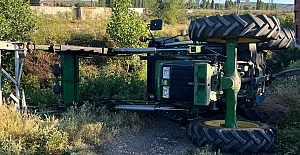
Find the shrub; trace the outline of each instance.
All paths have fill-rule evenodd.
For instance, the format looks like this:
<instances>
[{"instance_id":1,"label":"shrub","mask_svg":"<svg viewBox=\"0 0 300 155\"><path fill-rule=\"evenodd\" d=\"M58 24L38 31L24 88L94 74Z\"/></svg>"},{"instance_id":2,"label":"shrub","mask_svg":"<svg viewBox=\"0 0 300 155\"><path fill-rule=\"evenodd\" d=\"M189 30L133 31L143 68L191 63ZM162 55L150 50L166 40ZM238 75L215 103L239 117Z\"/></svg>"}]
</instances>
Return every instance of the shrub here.
<instances>
[{"instance_id":1,"label":"shrub","mask_svg":"<svg viewBox=\"0 0 300 155\"><path fill-rule=\"evenodd\" d=\"M70 107L68 112L62 114L62 116L57 118L53 116L44 116L43 119L37 115L33 114L25 114L21 115L16 109L15 105L6 105L0 106L0 154L66 154L75 153L82 150L89 150L93 152L93 148L100 145L103 141L112 139L116 135L127 130L137 131L150 121L144 118L142 120L135 112L127 112L123 111L118 113L109 112L103 109L96 110L95 108L87 103L79 108L74 107Z\"/></svg>"},{"instance_id":2,"label":"shrub","mask_svg":"<svg viewBox=\"0 0 300 155\"><path fill-rule=\"evenodd\" d=\"M281 120L277 124L277 138L276 145L274 148L274 152L282 154L298 154L300 146L300 137L299 133L300 127L299 125L300 121L300 98L299 94L300 88L300 76L294 76L290 77L286 77L282 79L277 80L273 83L274 87L270 93L264 101L273 104L280 104L287 108L291 110L291 115ZM287 109L282 109L283 111Z\"/></svg>"}]
</instances>

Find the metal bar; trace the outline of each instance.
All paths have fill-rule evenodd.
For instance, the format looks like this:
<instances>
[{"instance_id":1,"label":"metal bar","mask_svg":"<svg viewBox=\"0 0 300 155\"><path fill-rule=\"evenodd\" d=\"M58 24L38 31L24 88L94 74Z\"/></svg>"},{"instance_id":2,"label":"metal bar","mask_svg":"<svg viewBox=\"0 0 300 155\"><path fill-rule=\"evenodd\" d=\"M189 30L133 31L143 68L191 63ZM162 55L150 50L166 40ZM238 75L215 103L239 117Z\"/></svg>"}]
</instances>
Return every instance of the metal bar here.
<instances>
[{"instance_id":1,"label":"metal bar","mask_svg":"<svg viewBox=\"0 0 300 155\"><path fill-rule=\"evenodd\" d=\"M185 51L186 52L190 52L190 48L167 48L165 49L156 49L157 53L166 52L180 52Z\"/></svg>"},{"instance_id":2,"label":"metal bar","mask_svg":"<svg viewBox=\"0 0 300 155\"><path fill-rule=\"evenodd\" d=\"M67 106L71 106L74 102L77 103L79 102L79 61L78 59L79 55L77 54L66 52L59 52L59 53L61 57L61 99L64 103Z\"/></svg>"},{"instance_id":3,"label":"metal bar","mask_svg":"<svg viewBox=\"0 0 300 155\"><path fill-rule=\"evenodd\" d=\"M19 100L18 97L17 99L15 95L11 94L10 93L10 97L18 104L19 104Z\"/></svg>"},{"instance_id":4,"label":"metal bar","mask_svg":"<svg viewBox=\"0 0 300 155\"><path fill-rule=\"evenodd\" d=\"M173 107L160 107L156 105L116 105L114 108L118 110L126 110L143 111L184 111L187 109L177 109Z\"/></svg>"},{"instance_id":5,"label":"metal bar","mask_svg":"<svg viewBox=\"0 0 300 155\"><path fill-rule=\"evenodd\" d=\"M10 79L11 79L14 84L17 85L17 81L11 76L9 76L11 75L7 72L0 66L0 70Z\"/></svg>"},{"instance_id":6,"label":"metal bar","mask_svg":"<svg viewBox=\"0 0 300 155\"><path fill-rule=\"evenodd\" d=\"M148 47L150 48L116 48L112 49L111 53L122 54L137 54L150 53L148 54L154 53L171 52L180 52L184 51L186 52L190 52L190 48L171 48L167 49L169 48L163 49L157 49L153 47Z\"/></svg>"},{"instance_id":7,"label":"metal bar","mask_svg":"<svg viewBox=\"0 0 300 155\"><path fill-rule=\"evenodd\" d=\"M134 54L132 53L137 54L150 53L154 53L156 52L156 48L152 47L148 48L116 48L112 49L112 53L123 54Z\"/></svg>"},{"instance_id":8,"label":"metal bar","mask_svg":"<svg viewBox=\"0 0 300 155\"><path fill-rule=\"evenodd\" d=\"M19 45L17 44L15 44L16 48L15 46L16 49L14 55L15 53L15 79L16 83L15 88L15 94L16 98L20 99L20 90L18 85L19 83L17 82L19 73ZM20 110L20 106L19 104L19 108Z\"/></svg>"},{"instance_id":9,"label":"metal bar","mask_svg":"<svg viewBox=\"0 0 300 155\"><path fill-rule=\"evenodd\" d=\"M116 105L114 108L117 110L128 110L143 111L155 111L155 107L157 106L154 105Z\"/></svg>"},{"instance_id":10,"label":"metal bar","mask_svg":"<svg viewBox=\"0 0 300 155\"><path fill-rule=\"evenodd\" d=\"M227 56L226 61L226 66L225 71L224 78L223 82L227 83L229 87L226 87L224 91L226 100L226 108L225 121L225 125L223 125L227 128L237 128L236 108L237 104L237 95L240 89L241 83L241 79L239 75L238 76L237 65L237 43L238 39L226 39L226 52Z\"/></svg>"},{"instance_id":11,"label":"metal bar","mask_svg":"<svg viewBox=\"0 0 300 155\"><path fill-rule=\"evenodd\" d=\"M102 54L106 54L105 53L107 50L107 48L91 47L76 46L70 45L55 45L51 47L54 49L52 50L57 51L74 51L79 52L77 51L90 52Z\"/></svg>"},{"instance_id":12,"label":"metal bar","mask_svg":"<svg viewBox=\"0 0 300 155\"><path fill-rule=\"evenodd\" d=\"M20 85L21 75L22 75L22 71L24 64L25 58L21 58L21 62L19 70L18 78L17 81L18 85Z\"/></svg>"},{"instance_id":13,"label":"metal bar","mask_svg":"<svg viewBox=\"0 0 300 155\"><path fill-rule=\"evenodd\" d=\"M15 49L15 48L14 44L7 42L0 42L0 49L3 50L9 50L14 51Z\"/></svg>"},{"instance_id":14,"label":"metal bar","mask_svg":"<svg viewBox=\"0 0 300 155\"><path fill-rule=\"evenodd\" d=\"M49 45L34 45L34 50L40 50L49 51L51 46Z\"/></svg>"}]
</instances>

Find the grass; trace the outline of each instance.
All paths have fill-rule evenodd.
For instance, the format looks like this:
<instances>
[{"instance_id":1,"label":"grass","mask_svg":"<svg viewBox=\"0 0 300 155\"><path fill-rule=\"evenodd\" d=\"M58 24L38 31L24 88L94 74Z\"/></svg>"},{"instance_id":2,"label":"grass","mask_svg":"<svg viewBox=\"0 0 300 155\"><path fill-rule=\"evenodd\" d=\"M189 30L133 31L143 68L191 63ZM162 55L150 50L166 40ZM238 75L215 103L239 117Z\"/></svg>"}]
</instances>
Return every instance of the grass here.
<instances>
[{"instance_id":1,"label":"grass","mask_svg":"<svg viewBox=\"0 0 300 155\"><path fill-rule=\"evenodd\" d=\"M102 109L97 110L87 104L79 108L71 107L67 113L63 113L61 117L49 116L41 117L35 114L26 114L22 115L17 111L15 105L7 105L0 106L0 154L64 154L86 152L90 152L99 153L100 150L94 148L99 148L102 142L112 139L115 135L123 132L126 130L131 130L136 132L148 122L149 120L139 117L136 113L123 111L118 113L109 112Z\"/></svg>"},{"instance_id":2,"label":"grass","mask_svg":"<svg viewBox=\"0 0 300 155\"><path fill-rule=\"evenodd\" d=\"M186 154L187 155L221 155L221 154L220 150L214 151L212 150L211 146L207 145L199 149L195 150L188 150Z\"/></svg>"},{"instance_id":3,"label":"grass","mask_svg":"<svg viewBox=\"0 0 300 155\"><path fill-rule=\"evenodd\" d=\"M300 76L292 76L288 77L274 81L272 90L269 95L265 100L265 102L282 105L287 108L290 109L291 115L281 119L276 123L277 137L276 145L274 147L273 151L277 153L284 154L298 154L300 150L300 133L299 135L300 127L300 98L299 94L300 88Z\"/></svg>"}]
</instances>

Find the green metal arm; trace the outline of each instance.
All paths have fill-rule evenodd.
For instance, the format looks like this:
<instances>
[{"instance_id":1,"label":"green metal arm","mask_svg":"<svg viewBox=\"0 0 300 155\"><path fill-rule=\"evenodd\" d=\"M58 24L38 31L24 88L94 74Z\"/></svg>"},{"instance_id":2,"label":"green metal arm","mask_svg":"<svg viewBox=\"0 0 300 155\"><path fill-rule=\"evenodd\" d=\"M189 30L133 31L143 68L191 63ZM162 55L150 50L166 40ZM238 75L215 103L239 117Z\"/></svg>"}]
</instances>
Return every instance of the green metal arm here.
<instances>
[{"instance_id":1,"label":"green metal arm","mask_svg":"<svg viewBox=\"0 0 300 155\"><path fill-rule=\"evenodd\" d=\"M229 128L237 128L236 117L237 96L241 86L241 79L238 73L237 68L237 43L238 39L226 39L226 51L227 55L225 67L225 73L223 78L222 79L222 87L224 91L226 100L226 110L225 123L224 127Z\"/></svg>"}]
</instances>

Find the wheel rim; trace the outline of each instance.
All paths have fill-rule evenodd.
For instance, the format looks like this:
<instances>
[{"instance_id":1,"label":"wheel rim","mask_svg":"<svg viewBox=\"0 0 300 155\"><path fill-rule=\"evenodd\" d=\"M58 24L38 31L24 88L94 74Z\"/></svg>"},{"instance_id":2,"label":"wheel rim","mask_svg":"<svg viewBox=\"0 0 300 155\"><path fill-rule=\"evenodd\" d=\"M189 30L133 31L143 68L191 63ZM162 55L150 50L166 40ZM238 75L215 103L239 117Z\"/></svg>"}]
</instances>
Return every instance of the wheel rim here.
<instances>
[{"instance_id":1,"label":"wheel rim","mask_svg":"<svg viewBox=\"0 0 300 155\"><path fill-rule=\"evenodd\" d=\"M259 124L253 123L254 122L241 121L237 121L237 124L239 128L255 128L259 127ZM225 120L212 120L210 121L205 121L204 124L209 126L216 127L221 127L221 124L225 124Z\"/></svg>"}]
</instances>

